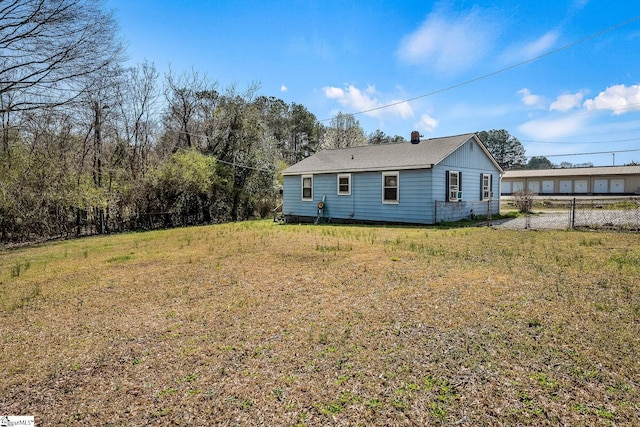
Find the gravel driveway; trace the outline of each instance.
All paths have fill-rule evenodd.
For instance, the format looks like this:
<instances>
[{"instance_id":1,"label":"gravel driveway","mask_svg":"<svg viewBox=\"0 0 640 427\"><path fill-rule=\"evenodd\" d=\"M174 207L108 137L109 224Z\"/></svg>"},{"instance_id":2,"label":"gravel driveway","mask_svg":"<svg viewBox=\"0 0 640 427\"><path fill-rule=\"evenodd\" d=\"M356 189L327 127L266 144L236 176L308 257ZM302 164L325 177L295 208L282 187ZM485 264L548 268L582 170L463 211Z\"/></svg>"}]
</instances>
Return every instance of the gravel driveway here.
<instances>
[{"instance_id":1,"label":"gravel driveway","mask_svg":"<svg viewBox=\"0 0 640 427\"><path fill-rule=\"evenodd\" d=\"M581 210L576 210L573 222L573 227L611 228L622 229L640 230L640 209L630 210L583 209ZM536 212L530 215L517 217L512 219L503 219L493 221L493 226L501 228L518 229L569 229L572 225L570 209L562 211L550 211Z\"/></svg>"}]
</instances>

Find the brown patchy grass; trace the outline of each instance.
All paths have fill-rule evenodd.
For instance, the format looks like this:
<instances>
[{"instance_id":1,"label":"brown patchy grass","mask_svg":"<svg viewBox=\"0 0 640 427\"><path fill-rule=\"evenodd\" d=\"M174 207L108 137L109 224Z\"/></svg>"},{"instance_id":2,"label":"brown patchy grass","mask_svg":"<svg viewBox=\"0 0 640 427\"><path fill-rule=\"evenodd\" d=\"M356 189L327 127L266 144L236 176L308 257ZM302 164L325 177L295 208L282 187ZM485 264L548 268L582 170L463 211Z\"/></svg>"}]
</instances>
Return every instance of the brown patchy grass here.
<instances>
[{"instance_id":1,"label":"brown patchy grass","mask_svg":"<svg viewBox=\"0 0 640 427\"><path fill-rule=\"evenodd\" d=\"M299 426L344 425L631 425L640 423L640 365L637 354L640 342L640 251L637 234L570 232L523 232L482 228L450 229L275 225L269 222L253 222L76 240L1 253L0 257L0 414L35 415L38 425L284 425Z\"/></svg>"}]
</instances>

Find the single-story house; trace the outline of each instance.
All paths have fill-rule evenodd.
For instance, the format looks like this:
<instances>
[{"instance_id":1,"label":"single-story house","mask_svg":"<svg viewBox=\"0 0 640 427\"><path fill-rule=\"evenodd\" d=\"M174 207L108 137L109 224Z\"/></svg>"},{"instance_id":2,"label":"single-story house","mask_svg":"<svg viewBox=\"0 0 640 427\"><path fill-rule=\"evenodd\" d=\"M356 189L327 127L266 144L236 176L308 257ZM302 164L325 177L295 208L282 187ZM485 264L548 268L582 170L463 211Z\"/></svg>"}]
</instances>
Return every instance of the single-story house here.
<instances>
[{"instance_id":1,"label":"single-story house","mask_svg":"<svg viewBox=\"0 0 640 427\"><path fill-rule=\"evenodd\" d=\"M499 192L502 169L475 134L468 134L423 140L414 137L412 142L372 145L321 151L284 170L283 205L283 215L290 221L317 221L431 224L443 221L455 221L473 216L499 213Z\"/></svg>"},{"instance_id":2,"label":"single-story house","mask_svg":"<svg viewBox=\"0 0 640 427\"><path fill-rule=\"evenodd\" d=\"M563 168L538 170L514 170L505 172L502 179L501 190L501 195L508 196L514 193L526 191L539 195L569 195L573 196L608 195L640 195L640 166L606 166L604 167Z\"/></svg>"}]
</instances>

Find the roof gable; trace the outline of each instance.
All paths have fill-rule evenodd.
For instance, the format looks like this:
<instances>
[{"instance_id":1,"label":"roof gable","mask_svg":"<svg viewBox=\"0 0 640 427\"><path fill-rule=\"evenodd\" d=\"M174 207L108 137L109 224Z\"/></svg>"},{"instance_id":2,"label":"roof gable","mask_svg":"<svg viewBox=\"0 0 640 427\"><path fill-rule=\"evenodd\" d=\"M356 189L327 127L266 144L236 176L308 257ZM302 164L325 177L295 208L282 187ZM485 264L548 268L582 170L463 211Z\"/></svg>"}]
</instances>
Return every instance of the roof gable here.
<instances>
[{"instance_id":1,"label":"roof gable","mask_svg":"<svg viewBox=\"0 0 640 427\"><path fill-rule=\"evenodd\" d=\"M499 170L502 171L493 158L473 133L425 140L416 145L408 142L387 144L361 146L341 149L334 149L321 151L312 156L307 158L284 170L282 175L297 175L305 173L330 173L368 171L414 169L426 169L431 168L441 162L461 146L472 138L476 141Z\"/></svg>"}]
</instances>

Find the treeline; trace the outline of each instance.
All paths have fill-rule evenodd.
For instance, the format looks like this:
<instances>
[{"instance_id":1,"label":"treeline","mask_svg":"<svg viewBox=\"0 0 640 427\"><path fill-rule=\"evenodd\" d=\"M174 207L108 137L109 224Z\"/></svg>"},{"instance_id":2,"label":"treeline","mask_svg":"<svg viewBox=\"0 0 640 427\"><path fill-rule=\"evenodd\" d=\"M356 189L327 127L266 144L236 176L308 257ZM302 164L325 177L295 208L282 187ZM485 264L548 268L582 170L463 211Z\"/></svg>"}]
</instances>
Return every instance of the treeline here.
<instances>
[{"instance_id":1,"label":"treeline","mask_svg":"<svg viewBox=\"0 0 640 427\"><path fill-rule=\"evenodd\" d=\"M315 152L324 133L324 128L305 107L270 97L256 96L256 86L240 93L234 87L221 90L196 74L182 76L166 75L162 86L153 65L144 64L119 75L73 102L30 110L4 113L2 145L0 151L0 233L3 241L145 229L246 219L255 215L265 215L277 204L279 188L277 178L279 170Z\"/></svg>"}]
</instances>

